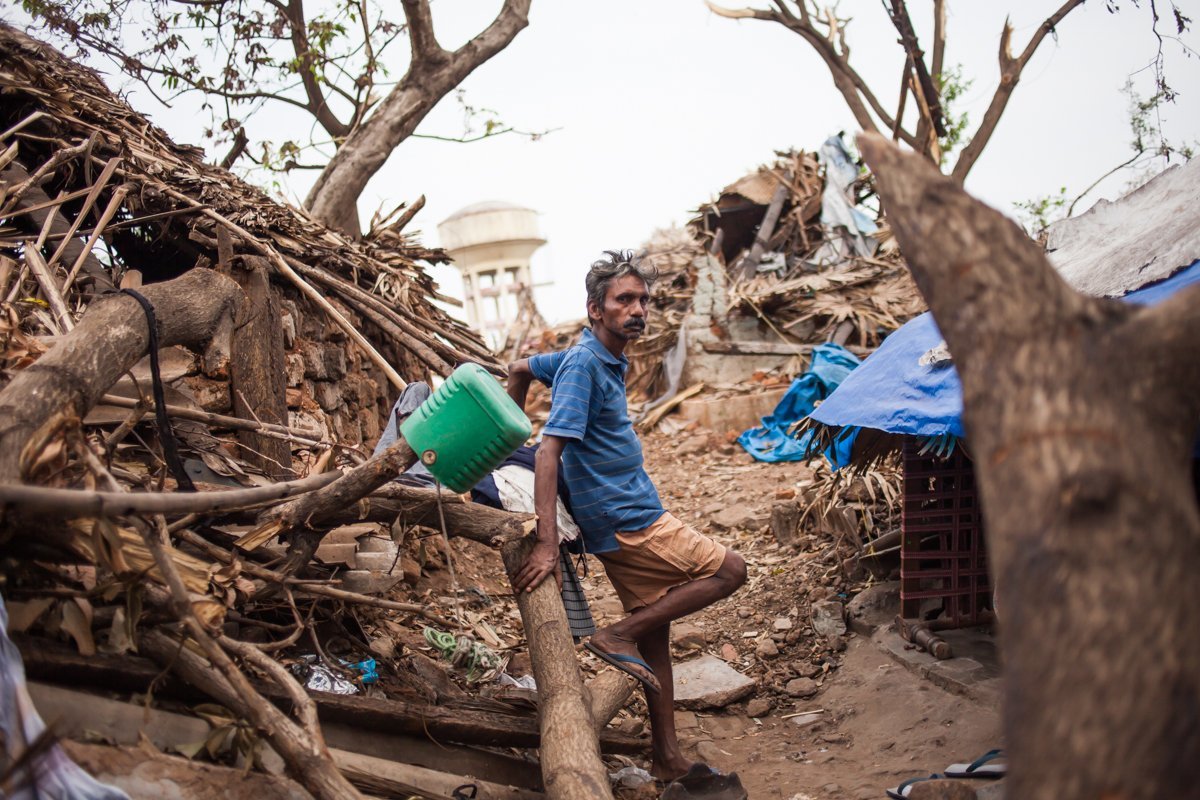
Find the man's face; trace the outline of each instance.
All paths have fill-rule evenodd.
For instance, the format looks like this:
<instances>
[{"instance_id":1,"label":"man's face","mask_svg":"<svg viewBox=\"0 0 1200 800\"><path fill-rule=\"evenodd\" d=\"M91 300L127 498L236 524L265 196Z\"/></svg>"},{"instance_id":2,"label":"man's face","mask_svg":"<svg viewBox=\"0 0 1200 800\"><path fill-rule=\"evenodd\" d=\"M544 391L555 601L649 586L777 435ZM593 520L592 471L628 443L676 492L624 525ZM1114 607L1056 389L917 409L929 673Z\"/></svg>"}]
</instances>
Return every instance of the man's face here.
<instances>
[{"instance_id":1,"label":"man's face","mask_svg":"<svg viewBox=\"0 0 1200 800\"><path fill-rule=\"evenodd\" d=\"M593 303L588 303L588 311L594 327L601 326L619 338L628 341L637 339L645 330L649 294L646 282L636 275L627 274L613 281L608 288L602 309Z\"/></svg>"}]
</instances>

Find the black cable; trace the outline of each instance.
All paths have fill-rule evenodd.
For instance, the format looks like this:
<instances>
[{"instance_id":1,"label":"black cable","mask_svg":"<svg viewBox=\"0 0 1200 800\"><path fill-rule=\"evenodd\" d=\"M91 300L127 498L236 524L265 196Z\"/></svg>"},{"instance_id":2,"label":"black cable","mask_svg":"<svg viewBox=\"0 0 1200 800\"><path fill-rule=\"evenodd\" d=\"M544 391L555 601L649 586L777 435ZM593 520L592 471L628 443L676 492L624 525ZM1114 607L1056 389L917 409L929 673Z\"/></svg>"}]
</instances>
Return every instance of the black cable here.
<instances>
[{"instance_id":1,"label":"black cable","mask_svg":"<svg viewBox=\"0 0 1200 800\"><path fill-rule=\"evenodd\" d=\"M121 293L131 296L141 305L146 315L149 333L149 353L151 366L152 388L155 405L155 416L164 458L170 471L176 479L179 491L195 491L194 485L184 468L178 452L178 444L166 412L166 404L158 357L159 341L157 321L152 304L143 295L132 289L125 288Z\"/></svg>"}]
</instances>

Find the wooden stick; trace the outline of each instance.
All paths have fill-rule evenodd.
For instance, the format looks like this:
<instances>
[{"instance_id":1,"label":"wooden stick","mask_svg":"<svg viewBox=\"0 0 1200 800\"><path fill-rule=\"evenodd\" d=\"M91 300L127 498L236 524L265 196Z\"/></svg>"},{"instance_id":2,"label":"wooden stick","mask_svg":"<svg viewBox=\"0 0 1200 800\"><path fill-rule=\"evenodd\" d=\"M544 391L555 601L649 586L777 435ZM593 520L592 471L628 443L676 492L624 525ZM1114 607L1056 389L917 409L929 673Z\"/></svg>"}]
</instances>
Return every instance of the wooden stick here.
<instances>
[{"instance_id":1,"label":"wooden stick","mask_svg":"<svg viewBox=\"0 0 1200 800\"><path fill-rule=\"evenodd\" d=\"M107 225L119 209L131 188L128 184L118 188L114 193L93 232L88 239L68 273L63 285L63 292L68 291L76 278L80 270L90 254L92 249L105 230Z\"/></svg>"},{"instance_id":2,"label":"wooden stick","mask_svg":"<svg viewBox=\"0 0 1200 800\"><path fill-rule=\"evenodd\" d=\"M666 415L685 400L699 393L705 385L701 382L681 391L665 402L655 408L638 424L644 430L650 430Z\"/></svg>"},{"instance_id":3,"label":"wooden stick","mask_svg":"<svg viewBox=\"0 0 1200 800\"><path fill-rule=\"evenodd\" d=\"M754 276L766 245L777 225L784 204L791 191L792 172L788 171L780 180L761 223L750 251L741 264L742 277L748 279Z\"/></svg>"},{"instance_id":4,"label":"wooden stick","mask_svg":"<svg viewBox=\"0 0 1200 800\"><path fill-rule=\"evenodd\" d=\"M61 256L67 247L70 239L75 236L81 225L102 191L107 185L120 162L120 156L114 156L105 166L96 182L91 189L70 227L62 236L62 240L57 248L47 263L53 265Z\"/></svg>"},{"instance_id":5,"label":"wooden stick","mask_svg":"<svg viewBox=\"0 0 1200 800\"><path fill-rule=\"evenodd\" d=\"M272 747L286 762L292 775L320 800L361 800L362 796L335 768L328 750L308 737L303 728L264 700L219 646L200 628L200 643L206 656L201 656L162 633L154 630L143 632L139 637L139 649L227 707L237 709L266 736Z\"/></svg>"},{"instance_id":6,"label":"wooden stick","mask_svg":"<svg viewBox=\"0 0 1200 800\"><path fill-rule=\"evenodd\" d=\"M307 446L319 447L329 443L311 437L320 433L316 431L299 430L280 425L253 421L169 404L164 407L170 416L183 419L205 423L213 426L235 430L247 430L290 439ZM111 394L105 394L99 399L102 404L131 409L139 407L142 401ZM147 410L153 411L154 403L148 399Z\"/></svg>"},{"instance_id":7,"label":"wooden stick","mask_svg":"<svg viewBox=\"0 0 1200 800\"><path fill-rule=\"evenodd\" d=\"M332 483L339 478L338 473L326 473L297 480L253 488L211 492L181 493L121 493L52 488L19 484L0 483L0 503L54 518L68 518L86 516L121 516L133 514L168 514L224 512L243 509L315 491Z\"/></svg>"},{"instance_id":8,"label":"wooden stick","mask_svg":"<svg viewBox=\"0 0 1200 800\"><path fill-rule=\"evenodd\" d=\"M50 270L39 249L33 242L27 241L24 245L25 260L38 283L61 329L56 334L68 332L74 329L74 322Z\"/></svg>"},{"instance_id":9,"label":"wooden stick","mask_svg":"<svg viewBox=\"0 0 1200 800\"><path fill-rule=\"evenodd\" d=\"M12 204L10 199L9 204L0 213L6 218L27 214L32 214L50 208L55 208L65 203L86 195L91 189L83 189L61 195L56 198L47 200L31 205ZM57 238L63 235L63 231L57 234L48 235L47 239Z\"/></svg>"},{"instance_id":10,"label":"wooden stick","mask_svg":"<svg viewBox=\"0 0 1200 800\"><path fill-rule=\"evenodd\" d=\"M608 669L600 673L587 684L587 690L590 697L590 706L594 727L597 734L604 730L617 713L628 703L635 689L636 681L625 673L615 669Z\"/></svg>"}]
</instances>

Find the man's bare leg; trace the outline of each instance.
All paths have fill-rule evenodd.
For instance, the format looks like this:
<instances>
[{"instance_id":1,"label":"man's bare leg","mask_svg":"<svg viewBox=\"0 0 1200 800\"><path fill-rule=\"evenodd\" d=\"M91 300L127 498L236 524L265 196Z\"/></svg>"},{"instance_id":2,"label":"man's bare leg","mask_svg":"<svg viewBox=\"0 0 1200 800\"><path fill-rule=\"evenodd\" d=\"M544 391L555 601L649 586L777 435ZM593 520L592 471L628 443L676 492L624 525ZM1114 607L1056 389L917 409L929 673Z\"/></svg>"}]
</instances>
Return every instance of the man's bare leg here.
<instances>
[{"instance_id":1,"label":"man's bare leg","mask_svg":"<svg viewBox=\"0 0 1200 800\"><path fill-rule=\"evenodd\" d=\"M745 563L741 556L728 549L721 566L715 575L674 587L661 599L638 610L621 620L598 631L589 641L606 652L641 657L651 668L660 687L658 692L647 691L646 696L652 733L653 751L653 774L659 778L672 779L685 773L690 765L679 750L674 721L673 692L673 672L670 655L669 627L670 623L728 596L744 584L746 577ZM634 664L629 666L636 671L641 671Z\"/></svg>"},{"instance_id":2,"label":"man's bare leg","mask_svg":"<svg viewBox=\"0 0 1200 800\"><path fill-rule=\"evenodd\" d=\"M669 623L651 631L637 641L637 647L658 678L661 685L660 692L645 692L652 738L652 753L651 774L664 781L671 781L687 772L692 763L683 756L679 746L674 718L673 672L670 651L670 628Z\"/></svg>"}]
</instances>

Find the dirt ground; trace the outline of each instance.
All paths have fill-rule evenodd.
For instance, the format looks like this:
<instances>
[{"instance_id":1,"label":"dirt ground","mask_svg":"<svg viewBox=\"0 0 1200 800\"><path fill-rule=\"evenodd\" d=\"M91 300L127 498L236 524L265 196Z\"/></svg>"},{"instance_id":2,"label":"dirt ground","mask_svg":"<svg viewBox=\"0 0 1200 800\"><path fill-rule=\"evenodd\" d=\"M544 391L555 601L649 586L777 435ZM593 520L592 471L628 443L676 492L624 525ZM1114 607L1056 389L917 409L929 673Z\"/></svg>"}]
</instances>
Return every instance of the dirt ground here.
<instances>
[{"instance_id":1,"label":"dirt ground","mask_svg":"<svg viewBox=\"0 0 1200 800\"><path fill-rule=\"evenodd\" d=\"M767 464L752 461L737 445L729 445L716 435L706 437L702 431L674 435L652 434L644 438L647 467L668 510L744 555L750 578L740 593L676 625L687 631L689 623L704 631L704 651L719 655L731 645L739 654L732 666L759 679L758 693L721 711L677 712L681 738L691 755L704 758L720 769L738 772L753 799L876 798L905 778L942 770L952 762L970 760L1000 744L999 711L946 691L907 670L865 637L850 632L833 644L808 635L807 601L825 596L848 600L863 584L845 580L839 570L804 570L822 546L807 551L778 546L765 521L776 498L811 481L812 471L799 463ZM745 632L768 630L777 619L788 619L793 625L776 643L779 655L764 658L755 653L761 637L747 638ZM814 696L800 700L783 691L789 676L812 676L821 687ZM713 518L735 519L730 509L741 508L752 524L724 530ZM747 716L747 707L756 697L774 706L758 719ZM606 597L602 578L588 586L596 597Z\"/></svg>"}]
</instances>

